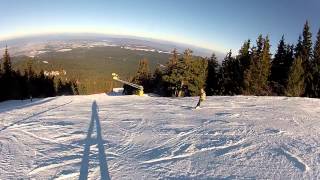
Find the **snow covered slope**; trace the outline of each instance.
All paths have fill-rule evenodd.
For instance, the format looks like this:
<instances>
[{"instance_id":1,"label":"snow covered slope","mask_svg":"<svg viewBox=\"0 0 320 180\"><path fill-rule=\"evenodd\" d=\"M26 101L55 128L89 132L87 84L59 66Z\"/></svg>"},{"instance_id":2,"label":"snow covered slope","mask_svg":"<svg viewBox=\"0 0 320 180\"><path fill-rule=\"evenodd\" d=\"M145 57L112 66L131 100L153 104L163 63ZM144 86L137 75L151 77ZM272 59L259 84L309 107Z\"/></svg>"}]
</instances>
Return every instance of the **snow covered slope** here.
<instances>
[{"instance_id":1,"label":"snow covered slope","mask_svg":"<svg viewBox=\"0 0 320 180\"><path fill-rule=\"evenodd\" d=\"M197 103L197 98L173 98L125 96L108 96L104 94L86 96L69 96L53 98L39 99L31 103L27 101L9 101L0 103L0 179L16 179L20 178L43 179L100 179L101 174L106 179L180 179L236 178L299 179L306 178L318 179L320 174L320 100L316 99L276 97L247 97L243 96L227 97L209 97L204 103L202 109L196 110L191 109Z\"/></svg>"}]
</instances>

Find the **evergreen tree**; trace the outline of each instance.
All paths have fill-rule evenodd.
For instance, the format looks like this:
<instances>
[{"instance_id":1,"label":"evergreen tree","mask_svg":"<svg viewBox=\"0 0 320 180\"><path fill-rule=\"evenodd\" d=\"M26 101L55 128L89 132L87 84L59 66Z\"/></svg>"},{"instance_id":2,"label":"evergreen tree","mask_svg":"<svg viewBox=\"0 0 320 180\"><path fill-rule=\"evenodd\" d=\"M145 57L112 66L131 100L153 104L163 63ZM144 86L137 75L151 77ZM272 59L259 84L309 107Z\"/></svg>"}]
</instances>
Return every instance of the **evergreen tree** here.
<instances>
[{"instance_id":1,"label":"evergreen tree","mask_svg":"<svg viewBox=\"0 0 320 180\"><path fill-rule=\"evenodd\" d=\"M241 92L242 83L241 80L241 75L240 70L241 72L239 60L233 57L232 58L232 54L231 49L228 54L226 56L222 63L222 68L221 66L222 72L222 80L221 78L222 84L221 82L222 88L222 93L226 95L233 95L240 94Z\"/></svg>"},{"instance_id":2,"label":"evergreen tree","mask_svg":"<svg viewBox=\"0 0 320 180\"><path fill-rule=\"evenodd\" d=\"M215 95L219 94L219 70L220 66L217 60L217 58L214 52L208 61L208 66L206 84L206 93L209 95Z\"/></svg>"},{"instance_id":3,"label":"evergreen tree","mask_svg":"<svg viewBox=\"0 0 320 180\"><path fill-rule=\"evenodd\" d=\"M181 97L182 96L198 95L200 88L204 88L207 75L207 68L208 62L202 58L195 58L192 54L192 50L188 49L184 51L182 58L178 58L178 60L175 65L169 66L168 65L162 77L163 82L167 88L167 94L171 96ZM170 59L168 64L173 64L175 63L170 63Z\"/></svg>"},{"instance_id":4,"label":"evergreen tree","mask_svg":"<svg viewBox=\"0 0 320 180\"><path fill-rule=\"evenodd\" d=\"M147 59L143 59L141 60L140 60L138 69L136 74L134 78L133 79L133 83L139 84L140 85L144 87L144 91L147 92L151 92L152 89L151 84L152 79L151 78L151 73L149 67L149 63Z\"/></svg>"},{"instance_id":5,"label":"evergreen tree","mask_svg":"<svg viewBox=\"0 0 320 180\"><path fill-rule=\"evenodd\" d=\"M11 59L8 50L7 45L3 56L3 69L2 80L2 84L1 89L2 87L3 100L10 99L14 99L15 97L15 90L16 82L14 81L13 76L11 64Z\"/></svg>"},{"instance_id":6,"label":"evergreen tree","mask_svg":"<svg viewBox=\"0 0 320 180\"><path fill-rule=\"evenodd\" d=\"M301 55L303 68L304 68L305 76L304 81L305 79L305 94L303 95L311 97L314 96L312 90L312 79L313 69L311 64L312 50L312 33L311 35L309 24L307 20L304 26L303 33L302 47L302 51Z\"/></svg>"},{"instance_id":7,"label":"evergreen tree","mask_svg":"<svg viewBox=\"0 0 320 180\"><path fill-rule=\"evenodd\" d=\"M314 46L313 53L312 65L313 69L313 75L312 87L313 97L315 97L319 98L320 96L320 28L317 35L317 39Z\"/></svg>"},{"instance_id":8,"label":"evergreen tree","mask_svg":"<svg viewBox=\"0 0 320 180\"><path fill-rule=\"evenodd\" d=\"M18 72L19 76L17 77L18 79L19 88L20 92L20 98L23 99L27 98L28 96L28 81L25 75L21 75L20 72Z\"/></svg>"},{"instance_id":9,"label":"evergreen tree","mask_svg":"<svg viewBox=\"0 0 320 180\"><path fill-rule=\"evenodd\" d=\"M245 87L245 83L244 81L245 77L245 73L248 69L250 66L250 60L251 60L250 56L251 56L250 52L250 48L251 44L250 40L246 40L240 49L237 58L240 64L240 68L241 86L241 93Z\"/></svg>"},{"instance_id":10,"label":"evergreen tree","mask_svg":"<svg viewBox=\"0 0 320 180\"><path fill-rule=\"evenodd\" d=\"M135 80L136 78L139 82L140 78L142 82L145 79L150 79L151 75L149 67L149 63L147 59L143 59L139 61L139 64L135 78Z\"/></svg>"},{"instance_id":11,"label":"evergreen tree","mask_svg":"<svg viewBox=\"0 0 320 180\"><path fill-rule=\"evenodd\" d=\"M27 64L27 69L26 67L25 72L24 74L27 81L27 91L28 97L27 95L28 99L30 97L35 97L36 95L36 83L35 85L36 80L36 76L34 71L33 70L32 65L33 67L32 59L30 59L32 58L28 59Z\"/></svg>"},{"instance_id":12,"label":"evergreen tree","mask_svg":"<svg viewBox=\"0 0 320 180\"><path fill-rule=\"evenodd\" d=\"M264 41L263 43L262 60L261 74L260 76L261 84L261 88L265 91L264 94L266 93L269 94L269 82L268 82L270 74L270 70L271 64L270 66L271 61L270 44L269 37L267 36Z\"/></svg>"},{"instance_id":13,"label":"evergreen tree","mask_svg":"<svg viewBox=\"0 0 320 180\"><path fill-rule=\"evenodd\" d=\"M179 57L177 49L176 48L170 53L172 54L170 58L169 59L168 63L168 67L174 67L178 62Z\"/></svg>"},{"instance_id":14,"label":"evergreen tree","mask_svg":"<svg viewBox=\"0 0 320 180\"><path fill-rule=\"evenodd\" d=\"M301 34L298 39L298 41L295 48L295 58L303 56L302 55L303 48L302 43L302 39Z\"/></svg>"},{"instance_id":15,"label":"evergreen tree","mask_svg":"<svg viewBox=\"0 0 320 180\"><path fill-rule=\"evenodd\" d=\"M148 60L147 59L143 59L139 61L139 64L136 75L135 75L131 81L133 83L143 86L144 90L144 91L148 93L152 91L152 80L150 71L149 66ZM134 91L136 91L136 89L132 88L127 85L124 85L124 92L127 94L134 94Z\"/></svg>"},{"instance_id":16,"label":"evergreen tree","mask_svg":"<svg viewBox=\"0 0 320 180\"><path fill-rule=\"evenodd\" d=\"M270 80L272 84L273 91L278 95L284 95L285 91L285 88L287 84L288 74L293 61L293 47L285 43L284 36L282 36L282 38L279 43L275 56L272 62L271 69L271 73Z\"/></svg>"},{"instance_id":17,"label":"evergreen tree","mask_svg":"<svg viewBox=\"0 0 320 180\"><path fill-rule=\"evenodd\" d=\"M3 68L4 74L8 75L11 74L12 70L11 64L11 60L8 50L7 46L6 46L4 55L3 56Z\"/></svg>"},{"instance_id":18,"label":"evergreen tree","mask_svg":"<svg viewBox=\"0 0 320 180\"><path fill-rule=\"evenodd\" d=\"M190 73L185 89L184 96L196 96L200 94L200 89L205 87L207 76L208 60L203 58L196 58L190 61Z\"/></svg>"},{"instance_id":19,"label":"evergreen tree","mask_svg":"<svg viewBox=\"0 0 320 180\"><path fill-rule=\"evenodd\" d=\"M157 66L153 74L152 83L154 93L156 93L160 95L165 95L164 89L165 85L163 81L162 80L163 72L160 66L161 65L157 65Z\"/></svg>"},{"instance_id":20,"label":"evergreen tree","mask_svg":"<svg viewBox=\"0 0 320 180\"><path fill-rule=\"evenodd\" d=\"M307 20L304 26L303 33L302 50L302 57L304 62L302 63L307 64L303 66L305 66L309 63L310 59L312 56L312 32L311 34L310 29L308 21Z\"/></svg>"},{"instance_id":21,"label":"evergreen tree","mask_svg":"<svg viewBox=\"0 0 320 180\"><path fill-rule=\"evenodd\" d=\"M193 52L191 49L190 49L186 49L183 54L183 60L185 63L186 64L190 63L191 59L192 61L193 55L192 56Z\"/></svg>"},{"instance_id":22,"label":"evergreen tree","mask_svg":"<svg viewBox=\"0 0 320 180\"><path fill-rule=\"evenodd\" d=\"M176 49L174 49L171 53L171 55L168 62L167 61L166 67L162 75L161 83L162 81L165 91L164 89L164 94L168 96L176 96L178 91L178 79L173 75L177 74L177 65L179 61L178 53Z\"/></svg>"},{"instance_id":23,"label":"evergreen tree","mask_svg":"<svg viewBox=\"0 0 320 180\"><path fill-rule=\"evenodd\" d=\"M313 53L313 62L316 66L320 66L320 28L317 34L317 38L314 46Z\"/></svg>"},{"instance_id":24,"label":"evergreen tree","mask_svg":"<svg viewBox=\"0 0 320 180\"><path fill-rule=\"evenodd\" d=\"M73 86L72 81L61 82L63 81L59 78L58 80L57 89L57 94L60 95L74 95Z\"/></svg>"},{"instance_id":25,"label":"evergreen tree","mask_svg":"<svg viewBox=\"0 0 320 180\"><path fill-rule=\"evenodd\" d=\"M176 73L173 74L174 79L176 79L178 80L176 84L177 90L178 90L176 96L177 97L185 96L187 95L186 92L187 92L186 87L188 83L189 79L190 81L192 77L190 66L191 68L192 54L192 50L188 49L186 49L183 54L183 57L178 60L177 66ZM182 94L183 93L185 94Z\"/></svg>"},{"instance_id":26,"label":"evergreen tree","mask_svg":"<svg viewBox=\"0 0 320 180\"><path fill-rule=\"evenodd\" d=\"M242 70L244 71L248 69L250 65L250 44L251 44L250 40L246 40L240 49L237 57L238 61L239 60L241 67Z\"/></svg>"},{"instance_id":27,"label":"evergreen tree","mask_svg":"<svg viewBox=\"0 0 320 180\"><path fill-rule=\"evenodd\" d=\"M178 97L182 96L183 89L186 84L187 80L188 81L190 69L189 69L191 58L192 60L192 51L188 49L184 52L183 57L178 59L176 65L170 66L167 68L166 72L163 77L163 80L167 85L169 93L167 93L172 95L170 96L174 96ZM171 64L170 61L172 60L169 60L169 66ZM171 58L173 58L175 54L173 54Z\"/></svg>"},{"instance_id":28,"label":"evergreen tree","mask_svg":"<svg viewBox=\"0 0 320 180\"><path fill-rule=\"evenodd\" d=\"M265 39L260 34L257 40L257 47L253 47L251 51L252 52L251 56L250 65L248 69L244 72L244 88L243 92L244 94L265 95L269 94L269 86L268 80L270 73L270 62L271 60L270 47L268 35Z\"/></svg>"},{"instance_id":29,"label":"evergreen tree","mask_svg":"<svg viewBox=\"0 0 320 180\"><path fill-rule=\"evenodd\" d=\"M302 63L302 58L298 57L297 59L296 57L290 69L289 75L288 82L286 89L286 95L289 96L299 96L303 95L304 91L304 75L303 77L304 71Z\"/></svg>"}]
</instances>

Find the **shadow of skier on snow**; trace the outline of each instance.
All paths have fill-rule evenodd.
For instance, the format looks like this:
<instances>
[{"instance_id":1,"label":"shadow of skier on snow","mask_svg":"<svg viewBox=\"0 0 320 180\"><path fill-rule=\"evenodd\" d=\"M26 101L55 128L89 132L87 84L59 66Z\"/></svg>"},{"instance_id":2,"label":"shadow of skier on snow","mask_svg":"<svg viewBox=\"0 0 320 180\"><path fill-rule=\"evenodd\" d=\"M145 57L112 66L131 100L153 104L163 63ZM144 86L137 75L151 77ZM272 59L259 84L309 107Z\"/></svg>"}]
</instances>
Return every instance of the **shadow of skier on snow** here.
<instances>
[{"instance_id":1,"label":"shadow of skier on snow","mask_svg":"<svg viewBox=\"0 0 320 180\"><path fill-rule=\"evenodd\" d=\"M84 180L88 178L89 165L90 153L90 146L96 144L98 145L98 156L99 160L100 170L101 179L104 180L109 180L111 179L109 175L108 167L106 157L103 141L101 133L101 129L100 122L98 114L98 107L96 101L94 101L92 105L92 114L90 123L86 139L85 138L84 152L81 164L79 180ZM91 137L93 132L94 126L95 123L96 125L96 131L97 135L96 139L95 139Z\"/></svg>"}]
</instances>

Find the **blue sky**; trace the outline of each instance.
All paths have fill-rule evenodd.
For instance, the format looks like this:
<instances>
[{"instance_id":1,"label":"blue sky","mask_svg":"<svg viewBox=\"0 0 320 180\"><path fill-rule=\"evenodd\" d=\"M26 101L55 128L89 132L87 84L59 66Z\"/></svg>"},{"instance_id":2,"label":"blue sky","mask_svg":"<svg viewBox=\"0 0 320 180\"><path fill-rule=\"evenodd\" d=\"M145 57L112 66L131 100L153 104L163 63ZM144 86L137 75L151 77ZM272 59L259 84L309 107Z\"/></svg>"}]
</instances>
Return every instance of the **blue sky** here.
<instances>
[{"instance_id":1,"label":"blue sky","mask_svg":"<svg viewBox=\"0 0 320 180\"><path fill-rule=\"evenodd\" d=\"M314 0L202 0L85 0L0 0L1 7L0 14L0 40L21 36L39 34L69 32L88 32L139 36L181 42L225 52L229 49L238 50L244 40L249 38L253 40L261 33L270 35L273 51L276 47L278 42L283 34L289 42L294 43L296 42L306 20L310 22L314 37L320 27L320 0Z\"/></svg>"}]
</instances>

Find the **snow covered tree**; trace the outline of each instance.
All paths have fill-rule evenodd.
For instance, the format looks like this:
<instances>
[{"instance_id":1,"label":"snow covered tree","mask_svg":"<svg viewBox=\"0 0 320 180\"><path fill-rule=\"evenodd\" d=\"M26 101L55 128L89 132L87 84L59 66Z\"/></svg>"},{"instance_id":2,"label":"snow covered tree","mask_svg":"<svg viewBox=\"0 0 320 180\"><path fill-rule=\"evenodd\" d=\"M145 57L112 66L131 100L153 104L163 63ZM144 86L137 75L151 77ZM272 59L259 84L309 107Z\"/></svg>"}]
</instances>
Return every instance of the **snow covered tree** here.
<instances>
[{"instance_id":1,"label":"snow covered tree","mask_svg":"<svg viewBox=\"0 0 320 180\"><path fill-rule=\"evenodd\" d=\"M286 89L286 95L289 96L299 96L303 95L304 91L304 71L302 63L302 58L298 57L297 59L296 57L290 69L289 75L288 82Z\"/></svg>"}]
</instances>

